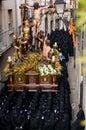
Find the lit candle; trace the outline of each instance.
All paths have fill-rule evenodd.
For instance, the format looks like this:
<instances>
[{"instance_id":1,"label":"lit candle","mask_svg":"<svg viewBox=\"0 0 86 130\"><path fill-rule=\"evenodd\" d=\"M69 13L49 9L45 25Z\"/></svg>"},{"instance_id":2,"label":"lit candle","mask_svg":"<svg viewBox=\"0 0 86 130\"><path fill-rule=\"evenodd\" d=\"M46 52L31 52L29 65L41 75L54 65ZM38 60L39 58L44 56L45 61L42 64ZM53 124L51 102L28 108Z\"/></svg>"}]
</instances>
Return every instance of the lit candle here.
<instances>
[{"instance_id":1,"label":"lit candle","mask_svg":"<svg viewBox=\"0 0 86 130\"><path fill-rule=\"evenodd\" d=\"M55 62L55 56L52 56L52 62Z\"/></svg>"},{"instance_id":2,"label":"lit candle","mask_svg":"<svg viewBox=\"0 0 86 130\"><path fill-rule=\"evenodd\" d=\"M11 60L11 56L8 56L8 62L11 62L12 58Z\"/></svg>"},{"instance_id":3,"label":"lit candle","mask_svg":"<svg viewBox=\"0 0 86 130\"><path fill-rule=\"evenodd\" d=\"M57 47L57 42L56 43L55 41L54 46Z\"/></svg>"}]
</instances>

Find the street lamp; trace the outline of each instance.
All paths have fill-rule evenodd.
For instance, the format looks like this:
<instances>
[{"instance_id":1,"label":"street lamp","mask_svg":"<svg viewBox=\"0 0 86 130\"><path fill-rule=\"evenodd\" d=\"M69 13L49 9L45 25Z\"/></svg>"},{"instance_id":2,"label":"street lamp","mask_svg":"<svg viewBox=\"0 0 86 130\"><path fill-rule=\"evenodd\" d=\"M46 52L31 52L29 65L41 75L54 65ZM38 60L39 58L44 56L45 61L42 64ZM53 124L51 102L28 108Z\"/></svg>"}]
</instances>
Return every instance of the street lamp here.
<instances>
[{"instance_id":1,"label":"street lamp","mask_svg":"<svg viewBox=\"0 0 86 130\"><path fill-rule=\"evenodd\" d=\"M56 0L54 4L55 6L56 12L59 16L59 14L64 14L65 6L66 3L62 0Z\"/></svg>"},{"instance_id":2,"label":"street lamp","mask_svg":"<svg viewBox=\"0 0 86 130\"><path fill-rule=\"evenodd\" d=\"M54 4L56 12L59 18L59 29L62 29L63 27L63 19L62 21L65 8L65 4L67 4L62 0L55 0Z\"/></svg>"}]
</instances>

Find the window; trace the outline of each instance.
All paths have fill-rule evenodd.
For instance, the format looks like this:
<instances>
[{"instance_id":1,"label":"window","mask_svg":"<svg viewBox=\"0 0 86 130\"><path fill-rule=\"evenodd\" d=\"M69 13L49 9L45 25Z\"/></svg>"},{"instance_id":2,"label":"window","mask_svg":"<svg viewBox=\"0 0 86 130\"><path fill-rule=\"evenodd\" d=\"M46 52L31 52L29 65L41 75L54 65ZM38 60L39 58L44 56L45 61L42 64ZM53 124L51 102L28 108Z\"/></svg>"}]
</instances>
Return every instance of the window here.
<instances>
[{"instance_id":1,"label":"window","mask_svg":"<svg viewBox=\"0 0 86 130\"><path fill-rule=\"evenodd\" d=\"M48 20L46 16L45 21L45 34L47 34L48 28Z\"/></svg>"},{"instance_id":2,"label":"window","mask_svg":"<svg viewBox=\"0 0 86 130\"><path fill-rule=\"evenodd\" d=\"M51 30L53 30L53 21L51 21Z\"/></svg>"},{"instance_id":3,"label":"window","mask_svg":"<svg viewBox=\"0 0 86 130\"><path fill-rule=\"evenodd\" d=\"M13 20L12 9L11 9L9 10L8 11L8 25L9 29L12 29L13 25L13 21L12 18Z\"/></svg>"},{"instance_id":4,"label":"window","mask_svg":"<svg viewBox=\"0 0 86 130\"><path fill-rule=\"evenodd\" d=\"M57 30L59 27L59 18L58 20L57 18L55 24L56 22L55 27Z\"/></svg>"}]
</instances>

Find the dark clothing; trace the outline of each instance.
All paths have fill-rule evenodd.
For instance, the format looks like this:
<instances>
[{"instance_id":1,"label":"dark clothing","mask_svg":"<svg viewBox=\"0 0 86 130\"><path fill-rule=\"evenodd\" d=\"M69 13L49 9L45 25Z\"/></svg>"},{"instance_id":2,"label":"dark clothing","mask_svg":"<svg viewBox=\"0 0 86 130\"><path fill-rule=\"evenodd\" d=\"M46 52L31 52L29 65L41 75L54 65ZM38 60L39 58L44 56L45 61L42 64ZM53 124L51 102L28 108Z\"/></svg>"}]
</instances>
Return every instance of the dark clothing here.
<instances>
[{"instance_id":1,"label":"dark clothing","mask_svg":"<svg viewBox=\"0 0 86 130\"><path fill-rule=\"evenodd\" d=\"M77 114L77 118L73 123L71 129L72 130L84 130L85 128L85 127L80 125L81 121L85 120L85 117L84 112L81 108Z\"/></svg>"},{"instance_id":2,"label":"dark clothing","mask_svg":"<svg viewBox=\"0 0 86 130\"><path fill-rule=\"evenodd\" d=\"M52 47L55 42L57 42L58 48L59 49L60 49L62 53L65 57L66 62L70 61L69 60L69 56L74 56L73 43L72 38L68 31L67 29L67 31L61 30L56 29L55 31L52 31L49 37L50 40L52 44L51 47Z\"/></svg>"}]
</instances>

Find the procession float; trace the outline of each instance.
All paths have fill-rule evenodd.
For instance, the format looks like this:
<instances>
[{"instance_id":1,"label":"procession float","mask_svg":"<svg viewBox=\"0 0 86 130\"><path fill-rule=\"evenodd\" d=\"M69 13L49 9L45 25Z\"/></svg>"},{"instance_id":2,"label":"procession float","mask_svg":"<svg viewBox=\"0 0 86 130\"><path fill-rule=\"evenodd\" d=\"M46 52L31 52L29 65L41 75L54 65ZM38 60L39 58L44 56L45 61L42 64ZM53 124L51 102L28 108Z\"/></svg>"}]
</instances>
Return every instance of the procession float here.
<instances>
[{"instance_id":1,"label":"procession float","mask_svg":"<svg viewBox=\"0 0 86 130\"><path fill-rule=\"evenodd\" d=\"M39 90L46 92L49 91L55 92L58 88L58 77L62 76L61 75L62 67L60 63L62 54L59 50L56 41L53 46L52 48L50 45L50 39L49 41L48 36L45 35L45 32L41 31L36 32L37 28L36 26L35 31L34 33L34 26L33 19L31 19L27 18L27 12L28 8L23 3L20 8L21 8L22 15L22 19L21 34L18 36L14 34L13 37L14 44L13 44L15 51L15 52L12 56L8 56L7 63L4 69L4 72L5 74L8 78L8 90L10 91L14 90L18 91L22 91L26 89L33 92ZM33 33L31 33L32 31L33 29Z\"/></svg>"}]
</instances>

